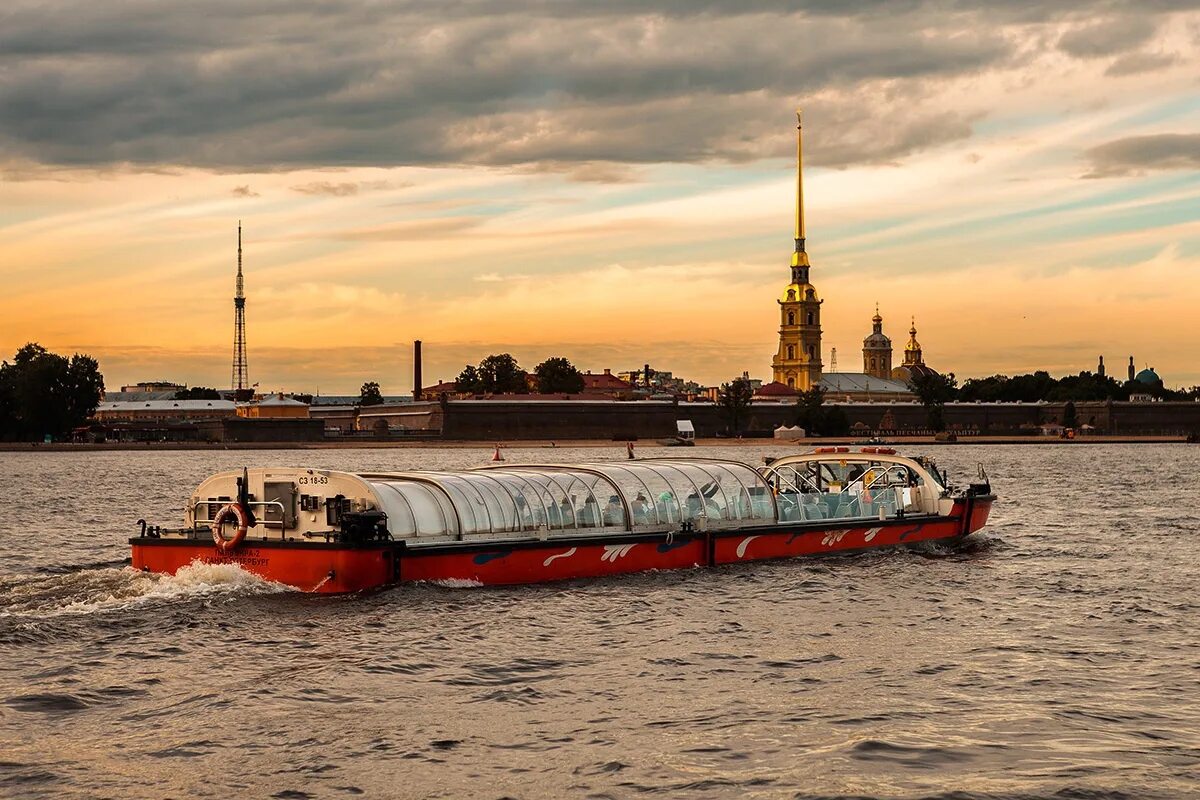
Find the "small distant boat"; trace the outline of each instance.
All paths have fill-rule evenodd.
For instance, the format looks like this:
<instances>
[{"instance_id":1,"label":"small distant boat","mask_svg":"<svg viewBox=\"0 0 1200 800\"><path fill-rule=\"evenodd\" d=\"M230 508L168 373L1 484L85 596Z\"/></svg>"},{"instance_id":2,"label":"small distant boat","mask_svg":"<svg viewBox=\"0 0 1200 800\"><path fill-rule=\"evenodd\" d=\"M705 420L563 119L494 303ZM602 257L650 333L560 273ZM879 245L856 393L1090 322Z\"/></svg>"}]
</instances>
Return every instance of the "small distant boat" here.
<instances>
[{"instance_id":1,"label":"small distant boat","mask_svg":"<svg viewBox=\"0 0 1200 800\"><path fill-rule=\"evenodd\" d=\"M713 459L652 459L566 465L501 465L465 471L347 472L298 468L262 468L218 473L201 483L187 502L183 528L169 529L145 525L130 541L134 568L168 575L191 563L234 564L261 577L311 592L345 593L416 580L454 585L521 584L654 570L715 566L757 560L836 553L961 538L984 527L995 498L985 474L966 486L951 486L930 461L905 458L886 448L823 447L805 454L782 457L760 470L738 461Z\"/></svg>"}]
</instances>

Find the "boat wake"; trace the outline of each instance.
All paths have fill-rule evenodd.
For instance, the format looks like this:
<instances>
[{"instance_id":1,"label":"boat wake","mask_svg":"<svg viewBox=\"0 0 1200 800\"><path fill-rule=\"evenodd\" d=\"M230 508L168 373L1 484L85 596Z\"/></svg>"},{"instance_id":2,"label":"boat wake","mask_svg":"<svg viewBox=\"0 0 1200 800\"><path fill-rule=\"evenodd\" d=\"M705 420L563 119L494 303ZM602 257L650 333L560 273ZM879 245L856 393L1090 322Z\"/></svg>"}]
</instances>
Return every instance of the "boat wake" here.
<instances>
[{"instance_id":1,"label":"boat wake","mask_svg":"<svg viewBox=\"0 0 1200 800\"><path fill-rule=\"evenodd\" d=\"M910 551L923 557L930 558L941 558L980 555L984 555L993 550L1003 547L1003 540L985 534L977 533L961 539L942 541L929 541L919 542L909 545Z\"/></svg>"},{"instance_id":2,"label":"boat wake","mask_svg":"<svg viewBox=\"0 0 1200 800\"><path fill-rule=\"evenodd\" d=\"M227 596L268 594L295 591L293 587L265 580L232 564L204 564L197 562L180 569L175 575L147 573L128 568L85 569L69 573L42 575L0 576L0 617L35 617L40 619L64 615L83 615L127 609L149 603L218 598Z\"/></svg>"},{"instance_id":3,"label":"boat wake","mask_svg":"<svg viewBox=\"0 0 1200 800\"><path fill-rule=\"evenodd\" d=\"M443 588L456 589L466 589L483 587L484 585L481 581L469 579L446 578L428 581L429 584Z\"/></svg>"}]
</instances>

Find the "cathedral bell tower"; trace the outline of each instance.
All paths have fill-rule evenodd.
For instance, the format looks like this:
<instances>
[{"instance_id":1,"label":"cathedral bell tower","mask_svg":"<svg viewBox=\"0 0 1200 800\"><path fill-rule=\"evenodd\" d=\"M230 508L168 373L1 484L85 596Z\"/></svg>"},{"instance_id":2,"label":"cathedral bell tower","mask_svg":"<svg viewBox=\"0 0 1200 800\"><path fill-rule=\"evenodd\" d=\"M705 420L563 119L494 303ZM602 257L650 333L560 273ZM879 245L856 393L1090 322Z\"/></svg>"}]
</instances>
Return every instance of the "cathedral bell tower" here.
<instances>
[{"instance_id":1,"label":"cathedral bell tower","mask_svg":"<svg viewBox=\"0 0 1200 800\"><path fill-rule=\"evenodd\" d=\"M873 332L864 339L863 350L863 372L868 375L880 378L891 378L893 350L891 339L882 332L883 321L877 304L875 315L872 320L873 324Z\"/></svg>"},{"instance_id":2,"label":"cathedral bell tower","mask_svg":"<svg viewBox=\"0 0 1200 800\"><path fill-rule=\"evenodd\" d=\"M810 264L806 251L802 175L802 129L800 112L797 110L797 168L795 231L795 247L791 262L790 282L785 286L778 301L780 308L779 348L772 362L773 380L800 391L810 390L820 382L822 370L821 348L820 307L822 303L809 281Z\"/></svg>"}]
</instances>

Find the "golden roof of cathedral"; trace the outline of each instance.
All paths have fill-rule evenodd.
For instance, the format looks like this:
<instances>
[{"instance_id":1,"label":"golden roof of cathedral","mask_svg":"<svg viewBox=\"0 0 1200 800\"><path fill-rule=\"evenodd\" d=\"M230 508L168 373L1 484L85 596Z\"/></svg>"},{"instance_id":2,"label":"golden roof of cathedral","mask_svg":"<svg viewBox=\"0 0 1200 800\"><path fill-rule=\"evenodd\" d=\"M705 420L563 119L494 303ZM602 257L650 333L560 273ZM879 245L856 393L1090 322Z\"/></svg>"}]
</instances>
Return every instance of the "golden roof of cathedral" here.
<instances>
[{"instance_id":1,"label":"golden roof of cathedral","mask_svg":"<svg viewBox=\"0 0 1200 800\"><path fill-rule=\"evenodd\" d=\"M798 302L809 299L808 292L812 292L811 300L820 300L812 284L791 282L785 286L781 293L779 303L794 302ZM791 292L792 296L788 297Z\"/></svg>"},{"instance_id":2,"label":"golden roof of cathedral","mask_svg":"<svg viewBox=\"0 0 1200 800\"><path fill-rule=\"evenodd\" d=\"M921 350L921 346L916 338L917 330L915 327L915 317L912 322L912 327L910 327L910 339L905 348L906 351L917 351Z\"/></svg>"}]
</instances>

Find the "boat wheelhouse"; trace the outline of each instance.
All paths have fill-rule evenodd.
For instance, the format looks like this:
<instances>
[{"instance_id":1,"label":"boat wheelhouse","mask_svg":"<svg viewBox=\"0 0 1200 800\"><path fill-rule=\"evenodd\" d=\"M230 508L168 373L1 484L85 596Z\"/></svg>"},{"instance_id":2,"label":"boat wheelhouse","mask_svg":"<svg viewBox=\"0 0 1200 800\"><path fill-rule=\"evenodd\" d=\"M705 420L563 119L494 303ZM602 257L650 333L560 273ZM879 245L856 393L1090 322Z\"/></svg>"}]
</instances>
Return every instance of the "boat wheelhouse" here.
<instances>
[{"instance_id":1,"label":"boat wheelhouse","mask_svg":"<svg viewBox=\"0 0 1200 800\"><path fill-rule=\"evenodd\" d=\"M930 465L877 447L851 453L844 447L778 459L763 469L721 459L646 459L566 465L504 465L471 470L359 473L297 468L266 468L218 473L203 482L189 500L182 529L147 527L131 541L135 568L170 573L193 562L234 563L256 574L308 591L346 592L406 581L440 581L464 584L507 584L537 582L648 570L706 566L757 559L816 554L961 537L983 526L994 497L986 483L951 489ZM229 518L237 519L230 538L225 535Z\"/></svg>"}]
</instances>

